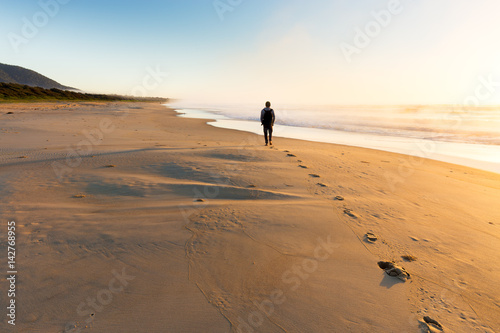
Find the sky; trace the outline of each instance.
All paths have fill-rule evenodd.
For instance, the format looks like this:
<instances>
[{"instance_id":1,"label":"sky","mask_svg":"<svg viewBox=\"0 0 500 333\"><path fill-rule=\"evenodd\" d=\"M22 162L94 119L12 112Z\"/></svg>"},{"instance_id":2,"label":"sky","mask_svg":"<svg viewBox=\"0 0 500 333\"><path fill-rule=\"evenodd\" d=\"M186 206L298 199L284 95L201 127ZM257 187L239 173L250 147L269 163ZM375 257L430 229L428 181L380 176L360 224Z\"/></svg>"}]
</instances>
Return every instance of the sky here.
<instances>
[{"instance_id":1,"label":"sky","mask_svg":"<svg viewBox=\"0 0 500 333\"><path fill-rule=\"evenodd\" d=\"M142 0L34 0L14 1L0 0L0 62L30 68L63 84L89 92L158 96L194 101L243 103L270 100L276 103L320 104L500 104L500 26L498 19L500 4L497 0L276 0Z\"/></svg>"}]
</instances>

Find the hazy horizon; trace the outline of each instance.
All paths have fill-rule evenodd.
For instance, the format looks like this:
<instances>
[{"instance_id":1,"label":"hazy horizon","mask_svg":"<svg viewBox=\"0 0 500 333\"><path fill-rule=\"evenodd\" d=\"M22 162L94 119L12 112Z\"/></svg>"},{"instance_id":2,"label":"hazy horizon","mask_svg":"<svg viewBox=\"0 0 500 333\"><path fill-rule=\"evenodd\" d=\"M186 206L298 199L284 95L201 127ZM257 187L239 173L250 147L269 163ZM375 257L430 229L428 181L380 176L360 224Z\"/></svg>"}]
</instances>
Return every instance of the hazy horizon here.
<instances>
[{"instance_id":1,"label":"hazy horizon","mask_svg":"<svg viewBox=\"0 0 500 333\"><path fill-rule=\"evenodd\" d=\"M8 3L2 0L4 15L1 62L33 69L63 84L90 92L157 96L204 102L250 102L271 100L277 103L327 105L413 105L417 104L476 105L500 105L500 49L495 42L500 36L500 27L496 22L497 3L487 0L471 3L465 0L436 2L430 1L359 1L354 4L347 1L247 1L203 0L192 3L177 1L109 1L105 3L94 1L43 0L26 3Z\"/></svg>"}]
</instances>

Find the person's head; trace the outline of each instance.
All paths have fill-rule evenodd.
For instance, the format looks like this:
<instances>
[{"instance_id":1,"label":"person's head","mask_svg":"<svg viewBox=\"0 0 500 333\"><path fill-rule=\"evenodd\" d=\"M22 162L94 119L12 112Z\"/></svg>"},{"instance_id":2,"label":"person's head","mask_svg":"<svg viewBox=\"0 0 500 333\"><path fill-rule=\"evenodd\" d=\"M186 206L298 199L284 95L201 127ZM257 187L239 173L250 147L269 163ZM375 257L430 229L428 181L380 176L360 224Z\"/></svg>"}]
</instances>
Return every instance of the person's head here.
<instances>
[{"instance_id":1,"label":"person's head","mask_svg":"<svg viewBox=\"0 0 500 333\"><path fill-rule=\"evenodd\" d=\"M265 104L268 109L271 105L271 104L268 100Z\"/></svg>"}]
</instances>

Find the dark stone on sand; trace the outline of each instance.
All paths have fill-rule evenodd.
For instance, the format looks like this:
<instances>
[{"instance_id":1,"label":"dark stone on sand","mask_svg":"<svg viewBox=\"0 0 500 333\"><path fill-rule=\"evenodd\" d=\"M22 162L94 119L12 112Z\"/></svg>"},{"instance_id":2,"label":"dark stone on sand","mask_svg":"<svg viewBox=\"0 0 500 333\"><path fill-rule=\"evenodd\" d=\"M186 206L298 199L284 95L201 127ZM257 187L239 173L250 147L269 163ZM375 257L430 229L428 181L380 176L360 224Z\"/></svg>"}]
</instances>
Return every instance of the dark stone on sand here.
<instances>
[{"instance_id":1,"label":"dark stone on sand","mask_svg":"<svg viewBox=\"0 0 500 333\"><path fill-rule=\"evenodd\" d=\"M14 114L14 112L10 112L12 111L5 113L7 114Z\"/></svg>"},{"instance_id":2,"label":"dark stone on sand","mask_svg":"<svg viewBox=\"0 0 500 333\"><path fill-rule=\"evenodd\" d=\"M251 184L246 187L248 188L254 188L257 186L255 185Z\"/></svg>"},{"instance_id":3,"label":"dark stone on sand","mask_svg":"<svg viewBox=\"0 0 500 333\"><path fill-rule=\"evenodd\" d=\"M442 325L440 323L433 319L428 316L424 316L426 317L423 317L424 321L428 324L431 324L441 329L442 329Z\"/></svg>"},{"instance_id":4,"label":"dark stone on sand","mask_svg":"<svg viewBox=\"0 0 500 333\"><path fill-rule=\"evenodd\" d=\"M204 200L202 199L196 199L195 202L204 202Z\"/></svg>"}]
</instances>

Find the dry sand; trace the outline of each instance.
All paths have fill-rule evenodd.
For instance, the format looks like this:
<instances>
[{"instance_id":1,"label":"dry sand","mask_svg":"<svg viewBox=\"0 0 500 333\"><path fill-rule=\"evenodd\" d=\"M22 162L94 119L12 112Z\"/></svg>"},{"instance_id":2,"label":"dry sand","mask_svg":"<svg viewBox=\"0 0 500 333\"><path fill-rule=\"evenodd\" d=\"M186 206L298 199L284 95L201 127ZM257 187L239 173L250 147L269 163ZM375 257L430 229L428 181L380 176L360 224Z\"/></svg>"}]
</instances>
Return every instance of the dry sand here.
<instances>
[{"instance_id":1,"label":"dry sand","mask_svg":"<svg viewBox=\"0 0 500 333\"><path fill-rule=\"evenodd\" d=\"M0 105L0 205L2 270L7 271L7 221L16 221L17 233L16 327L7 324L7 279L0 281L1 332L437 332L441 329L423 322L424 315L438 321L446 332L500 332L500 175L454 165L372 150L278 138L273 147L264 147L262 136L207 126L204 120L182 119L161 105L145 104L58 103L54 104ZM386 274L377 266L378 261L394 261L412 276L406 282ZM364 234L371 231L378 239L370 242ZM404 261L405 254L415 261Z\"/></svg>"}]
</instances>

